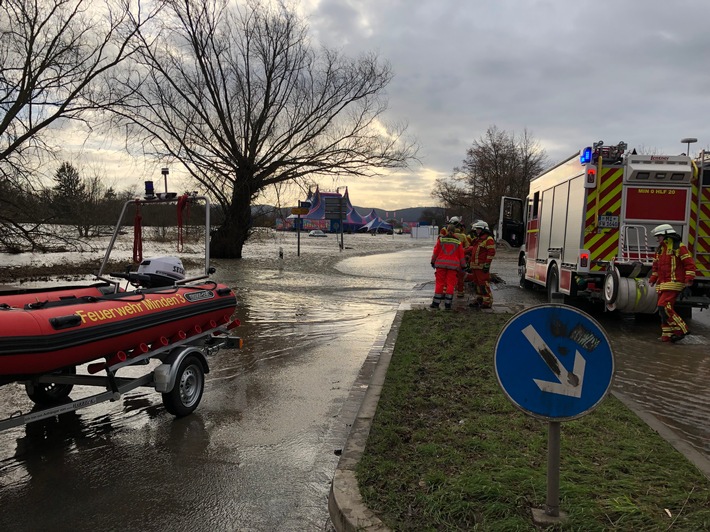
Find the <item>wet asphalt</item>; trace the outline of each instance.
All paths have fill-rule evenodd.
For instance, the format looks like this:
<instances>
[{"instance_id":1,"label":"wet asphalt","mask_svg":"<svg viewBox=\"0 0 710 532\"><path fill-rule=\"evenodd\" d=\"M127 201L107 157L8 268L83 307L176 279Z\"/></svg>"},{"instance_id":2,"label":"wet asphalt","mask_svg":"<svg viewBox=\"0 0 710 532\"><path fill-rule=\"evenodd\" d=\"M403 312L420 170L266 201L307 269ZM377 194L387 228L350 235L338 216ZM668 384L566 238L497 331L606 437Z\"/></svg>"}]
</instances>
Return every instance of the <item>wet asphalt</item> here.
<instances>
[{"instance_id":1,"label":"wet asphalt","mask_svg":"<svg viewBox=\"0 0 710 532\"><path fill-rule=\"evenodd\" d=\"M428 262L430 246L390 254L350 258L338 264L339 274L325 271L306 275L284 268L257 271L241 261L220 265L218 280L236 287L242 326L236 330L247 342L243 351L224 350L212 359L203 400L195 413L176 420L163 409L159 394L150 389L138 389L119 400L0 432L0 530L255 530L332 530L327 505L330 483L352 421L341 410L372 345L387 332L401 303L428 304L433 292L433 274ZM659 324L654 320L640 321L611 314L596 315L612 342L616 358L616 374L612 388L628 396L667 425L685 443L707 457L710 453L710 357L708 353L709 323L707 310L691 322L692 336L675 346L657 343ZM524 291L517 287L514 254L500 254L493 269L508 282L495 287L495 302L513 309L544 302L544 293ZM11 384L1 389L0 417L32 407L22 388ZM469 312L459 301L459 312ZM145 368L130 368L139 375Z\"/></svg>"}]
</instances>

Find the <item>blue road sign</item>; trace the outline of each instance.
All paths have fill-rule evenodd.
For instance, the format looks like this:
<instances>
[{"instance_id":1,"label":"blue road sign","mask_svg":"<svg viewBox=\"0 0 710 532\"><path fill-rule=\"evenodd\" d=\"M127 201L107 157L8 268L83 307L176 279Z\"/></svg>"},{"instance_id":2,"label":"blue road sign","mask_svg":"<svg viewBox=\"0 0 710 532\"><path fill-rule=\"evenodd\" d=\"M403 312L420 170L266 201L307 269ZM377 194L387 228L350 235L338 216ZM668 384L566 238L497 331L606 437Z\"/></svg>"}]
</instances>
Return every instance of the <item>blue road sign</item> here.
<instances>
[{"instance_id":1,"label":"blue road sign","mask_svg":"<svg viewBox=\"0 0 710 532\"><path fill-rule=\"evenodd\" d=\"M498 336L494 358L496 375L500 385L507 397L518 407L530 415L549 420L563 421L581 417L596 407L606 395L610 387L614 372L614 358L608 338L599 324L586 313L569 306L552 304L533 307L519 313L510 320Z\"/></svg>"},{"instance_id":2,"label":"blue road sign","mask_svg":"<svg viewBox=\"0 0 710 532\"><path fill-rule=\"evenodd\" d=\"M330 228L331 232L336 233L340 232L341 228L341 225L339 220L331 220Z\"/></svg>"}]
</instances>

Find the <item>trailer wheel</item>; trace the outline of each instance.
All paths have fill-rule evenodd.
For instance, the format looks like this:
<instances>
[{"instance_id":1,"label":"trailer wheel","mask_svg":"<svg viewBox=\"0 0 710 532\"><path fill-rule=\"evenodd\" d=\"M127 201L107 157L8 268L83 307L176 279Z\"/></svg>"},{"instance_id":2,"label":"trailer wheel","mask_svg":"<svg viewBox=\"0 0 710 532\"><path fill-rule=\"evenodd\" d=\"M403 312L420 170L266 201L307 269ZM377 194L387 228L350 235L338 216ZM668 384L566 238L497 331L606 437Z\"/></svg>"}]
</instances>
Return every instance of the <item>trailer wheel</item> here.
<instances>
[{"instance_id":1,"label":"trailer wheel","mask_svg":"<svg viewBox=\"0 0 710 532\"><path fill-rule=\"evenodd\" d=\"M25 389L28 396L34 403L41 405L50 405L59 404L65 401L70 394L73 388L73 384L42 383L32 381L25 383ZM76 375L76 369L73 365L53 373L53 375Z\"/></svg>"},{"instance_id":2,"label":"trailer wheel","mask_svg":"<svg viewBox=\"0 0 710 532\"><path fill-rule=\"evenodd\" d=\"M178 417L182 417L190 414L196 409L201 399L204 389L204 370L202 365L198 358L194 356L187 356L180 364L173 389L169 392L162 394L163 402L166 409L169 413Z\"/></svg>"},{"instance_id":3,"label":"trailer wheel","mask_svg":"<svg viewBox=\"0 0 710 532\"><path fill-rule=\"evenodd\" d=\"M559 292L559 275L558 270L556 265L553 265L550 269L548 275L546 284L547 288L548 300L549 303L553 303L553 294Z\"/></svg>"}]
</instances>

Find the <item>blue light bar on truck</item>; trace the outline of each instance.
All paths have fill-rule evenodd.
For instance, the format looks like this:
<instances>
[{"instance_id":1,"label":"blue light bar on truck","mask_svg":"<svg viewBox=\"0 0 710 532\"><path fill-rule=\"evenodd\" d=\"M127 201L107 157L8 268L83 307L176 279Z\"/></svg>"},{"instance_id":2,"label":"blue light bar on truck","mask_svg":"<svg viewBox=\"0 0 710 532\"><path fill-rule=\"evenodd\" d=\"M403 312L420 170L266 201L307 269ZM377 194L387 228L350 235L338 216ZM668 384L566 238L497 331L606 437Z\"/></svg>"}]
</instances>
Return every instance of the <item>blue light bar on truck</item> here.
<instances>
[{"instance_id":1,"label":"blue light bar on truck","mask_svg":"<svg viewBox=\"0 0 710 532\"><path fill-rule=\"evenodd\" d=\"M591 162L592 160L592 147L584 147L580 152L580 163L583 164L587 164Z\"/></svg>"}]
</instances>

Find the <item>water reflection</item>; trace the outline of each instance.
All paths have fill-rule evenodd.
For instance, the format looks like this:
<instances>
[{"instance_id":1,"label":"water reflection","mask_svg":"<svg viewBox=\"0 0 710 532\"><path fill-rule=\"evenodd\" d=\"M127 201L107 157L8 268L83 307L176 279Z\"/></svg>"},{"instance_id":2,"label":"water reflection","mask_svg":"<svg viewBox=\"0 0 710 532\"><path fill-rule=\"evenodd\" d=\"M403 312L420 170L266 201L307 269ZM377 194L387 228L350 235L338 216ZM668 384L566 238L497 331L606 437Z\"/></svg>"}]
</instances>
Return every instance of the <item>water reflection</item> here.
<instances>
[{"instance_id":1,"label":"water reflection","mask_svg":"<svg viewBox=\"0 0 710 532\"><path fill-rule=\"evenodd\" d=\"M710 329L697 310L690 323L692 335L677 344L667 344L659 342L660 326L655 316L637 319L632 316L608 313L595 316L605 329L612 343L615 353L616 371L612 390L620 391L672 429L685 441L704 455L710 456L710 389L707 385L710 380L710 360L708 356L708 339L710 335Z\"/></svg>"}]
</instances>

